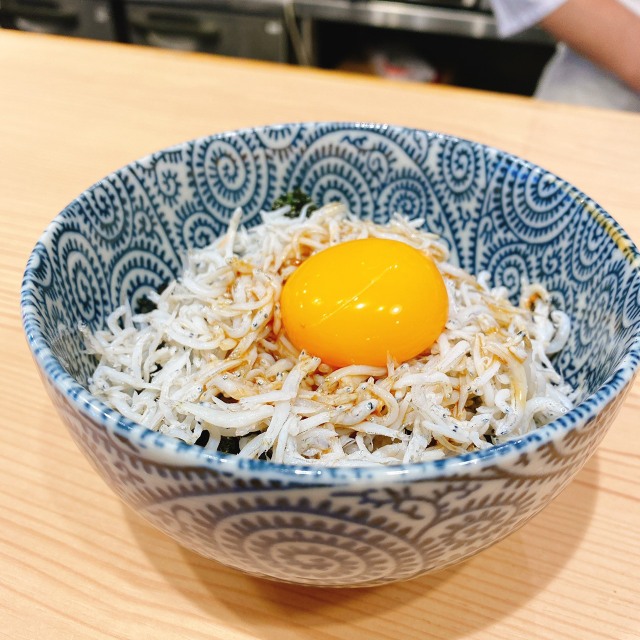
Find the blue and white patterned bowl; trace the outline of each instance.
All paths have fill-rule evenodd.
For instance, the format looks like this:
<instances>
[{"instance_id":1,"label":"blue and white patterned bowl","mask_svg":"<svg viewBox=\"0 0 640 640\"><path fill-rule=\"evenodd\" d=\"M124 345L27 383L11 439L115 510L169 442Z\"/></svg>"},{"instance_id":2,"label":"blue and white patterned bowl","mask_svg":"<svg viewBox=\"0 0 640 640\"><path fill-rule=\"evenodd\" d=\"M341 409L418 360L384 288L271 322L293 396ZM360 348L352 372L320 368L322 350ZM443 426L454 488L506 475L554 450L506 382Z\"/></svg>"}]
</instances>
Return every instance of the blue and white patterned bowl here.
<instances>
[{"instance_id":1,"label":"blue and white patterned bowl","mask_svg":"<svg viewBox=\"0 0 640 640\"><path fill-rule=\"evenodd\" d=\"M51 224L30 256L21 293L25 332L46 387L76 443L115 492L146 519L190 549L250 574L301 584L335 586L375 585L410 578L463 560L509 535L548 504L580 470L606 433L636 373L640 359L640 255L626 234L596 203L557 176L512 155L468 141L424 131L380 125L324 123L265 127L203 138L154 154L111 174L78 197ZM426 218L428 228L442 235L452 250L452 260L472 272L487 270L517 298L522 278L542 282L573 321L570 342L555 363L570 383L580 388L580 404L562 418L518 440L481 452L433 462L388 468L304 468L209 453L135 425L91 396L84 387L94 365L84 353L78 323L101 328L109 312L125 300L134 300L179 273L186 249L205 245L224 231L233 209L243 207L247 224L258 223L260 210L297 185L322 203L340 198L361 215L384 222L393 211Z\"/></svg>"}]
</instances>

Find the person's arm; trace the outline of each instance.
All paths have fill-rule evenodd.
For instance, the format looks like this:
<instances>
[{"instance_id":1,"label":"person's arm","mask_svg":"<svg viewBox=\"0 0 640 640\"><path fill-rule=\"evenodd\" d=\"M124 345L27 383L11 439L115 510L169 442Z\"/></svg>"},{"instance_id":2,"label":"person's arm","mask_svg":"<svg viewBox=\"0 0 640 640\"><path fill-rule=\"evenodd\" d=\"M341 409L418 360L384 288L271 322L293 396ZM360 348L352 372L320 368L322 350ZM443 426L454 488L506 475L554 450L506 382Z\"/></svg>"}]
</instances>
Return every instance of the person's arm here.
<instances>
[{"instance_id":1,"label":"person's arm","mask_svg":"<svg viewBox=\"0 0 640 640\"><path fill-rule=\"evenodd\" d=\"M563 42L589 60L613 73L634 90L640 92L640 17L615 0L569 0L540 20L540 26L558 40Z\"/></svg>"}]
</instances>

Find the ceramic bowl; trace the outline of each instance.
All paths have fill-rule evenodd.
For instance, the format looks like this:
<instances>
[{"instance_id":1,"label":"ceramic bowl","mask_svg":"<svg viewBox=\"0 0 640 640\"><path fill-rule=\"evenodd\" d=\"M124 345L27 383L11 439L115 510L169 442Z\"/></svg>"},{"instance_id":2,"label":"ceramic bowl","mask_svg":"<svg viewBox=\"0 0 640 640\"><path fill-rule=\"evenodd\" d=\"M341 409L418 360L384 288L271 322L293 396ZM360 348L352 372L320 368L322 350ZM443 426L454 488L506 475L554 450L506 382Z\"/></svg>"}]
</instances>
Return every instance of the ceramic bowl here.
<instances>
[{"instance_id":1,"label":"ceramic bowl","mask_svg":"<svg viewBox=\"0 0 640 640\"><path fill-rule=\"evenodd\" d=\"M391 126L339 123L311 123L266 127L214 135L161 151L116 171L80 195L50 225L29 258L21 294L25 332L45 386L77 445L112 489L140 515L184 546L221 563L253 575L305 585L346 586L376 585L411 578L464 560L511 534L547 505L579 471L602 440L635 376L640 358L640 255L626 234L602 208L566 181L520 158L480 144L435 133ZM186 249L206 245L224 231L233 209L242 206L246 224L255 224L277 196L299 185L319 203L342 199L355 212L383 223L393 211L426 218L427 227L441 235L451 248L452 261L473 272L485 269L517 299L522 279L542 282L573 321L570 341L554 363L569 382L580 390L580 403L565 416L517 440L479 452L432 462L385 468L318 468L286 466L205 451L138 426L99 402L85 388L94 363L84 353L78 323L100 328L111 310L126 300L134 300L179 273Z\"/></svg>"}]
</instances>

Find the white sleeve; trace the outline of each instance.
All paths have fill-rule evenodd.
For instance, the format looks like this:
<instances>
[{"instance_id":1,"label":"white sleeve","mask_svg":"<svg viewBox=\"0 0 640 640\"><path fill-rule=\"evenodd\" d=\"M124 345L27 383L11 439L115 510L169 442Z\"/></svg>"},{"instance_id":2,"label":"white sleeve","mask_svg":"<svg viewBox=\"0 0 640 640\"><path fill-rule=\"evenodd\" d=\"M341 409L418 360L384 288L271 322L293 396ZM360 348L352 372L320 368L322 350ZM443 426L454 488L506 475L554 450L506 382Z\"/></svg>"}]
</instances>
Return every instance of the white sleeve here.
<instances>
[{"instance_id":1,"label":"white sleeve","mask_svg":"<svg viewBox=\"0 0 640 640\"><path fill-rule=\"evenodd\" d=\"M493 11L497 22L498 32L501 37L509 37L535 25L542 19L565 2L567 0L491 0Z\"/></svg>"}]
</instances>

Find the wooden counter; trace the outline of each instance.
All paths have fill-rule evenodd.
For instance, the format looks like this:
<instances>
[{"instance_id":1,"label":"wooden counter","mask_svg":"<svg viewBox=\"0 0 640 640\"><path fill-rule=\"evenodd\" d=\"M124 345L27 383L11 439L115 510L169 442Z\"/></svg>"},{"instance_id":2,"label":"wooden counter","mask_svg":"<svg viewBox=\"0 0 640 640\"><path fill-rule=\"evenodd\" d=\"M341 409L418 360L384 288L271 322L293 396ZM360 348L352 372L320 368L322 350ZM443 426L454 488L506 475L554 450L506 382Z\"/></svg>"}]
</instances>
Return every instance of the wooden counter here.
<instances>
[{"instance_id":1,"label":"wooden counter","mask_svg":"<svg viewBox=\"0 0 640 640\"><path fill-rule=\"evenodd\" d=\"M514 535L463 565L409 582L368 590L326 590L284 586L244 576L185 551L120 503L77 450L45 394L29 354L19 319L18 289L28 254L46 225L69 200L106 173L138 157L183 140L238 127L299 120L363 120L417 126L468 137L522 155L573 182L609 210L636 240L640 241L640 115L552 105L521 98L445 88L395 84L362 77L0 30L0 263L0 308L2 400L0 443L0 638L21 639L288 639L603 639L629 640L640 637L640 380L636 385L602 446L576 479L550 507Z\"/></svg>"}]
</instances>

